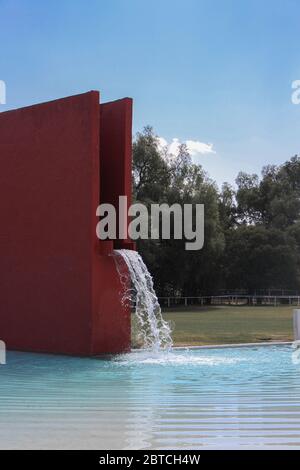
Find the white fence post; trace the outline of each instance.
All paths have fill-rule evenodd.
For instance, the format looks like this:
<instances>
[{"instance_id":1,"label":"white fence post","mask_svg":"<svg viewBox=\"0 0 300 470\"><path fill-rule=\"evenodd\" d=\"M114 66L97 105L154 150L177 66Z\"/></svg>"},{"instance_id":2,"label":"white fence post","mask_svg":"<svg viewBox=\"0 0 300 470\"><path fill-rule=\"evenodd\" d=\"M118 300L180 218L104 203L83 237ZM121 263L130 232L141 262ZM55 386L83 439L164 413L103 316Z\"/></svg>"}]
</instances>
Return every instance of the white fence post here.
<instances>
[{"instance_id":1,"label":"white fence post","mask_svg":"<svg viewBox=\"0 0 300 470\"><path fill-rule=\"evenodd\" d=\"M6 347L5 343L1 340L0 341L0 365L2 365L6 364Z\"/></svg>"},{"instance_id":2,"label":"white fence post","mask_svg":"<svg viewBox=\"0 0 300 470\"><path fill-rule=\"evenodd\" d=\"M293 316L294 337L295 342L300 340L300 309L294 309Z\"/></svg>"}]
</instances>

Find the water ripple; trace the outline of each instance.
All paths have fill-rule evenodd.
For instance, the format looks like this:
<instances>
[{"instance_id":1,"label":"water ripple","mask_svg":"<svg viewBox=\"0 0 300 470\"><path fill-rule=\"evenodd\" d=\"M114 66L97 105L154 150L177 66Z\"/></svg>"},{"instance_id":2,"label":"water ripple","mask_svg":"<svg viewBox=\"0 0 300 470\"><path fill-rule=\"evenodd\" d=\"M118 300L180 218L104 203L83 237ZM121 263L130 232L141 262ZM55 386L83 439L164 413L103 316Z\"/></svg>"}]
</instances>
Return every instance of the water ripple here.
<instances>
[{"instance_id":1,"label":"water ripple","mask_svg":"<svg viewBox=\"0 0 300 470\"><path fill-rule=\"evenodd\" d=\"M271 347L219 349L168 352L162 353L136 352L115 358L97 359L79 358L21 353L8 353L8 364L0 367L0 448L53 448L144 449L261 448L300 448L300 366L293 363L289 346Z\"/></svg>"}]
</instances>

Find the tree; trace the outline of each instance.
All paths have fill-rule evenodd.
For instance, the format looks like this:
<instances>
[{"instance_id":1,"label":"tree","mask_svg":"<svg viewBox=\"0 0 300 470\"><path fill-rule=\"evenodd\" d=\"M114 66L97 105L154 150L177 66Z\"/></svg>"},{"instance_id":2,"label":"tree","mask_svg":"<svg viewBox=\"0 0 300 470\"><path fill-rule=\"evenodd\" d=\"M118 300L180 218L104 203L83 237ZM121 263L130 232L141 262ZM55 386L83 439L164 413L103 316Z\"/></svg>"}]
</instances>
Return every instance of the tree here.
<instances>
[{"instance_id":1,"label":"tree","mask_svg":"<svg viewBox=\"0 0 300 470\"><path fill-rule=\"evenodd\" d=\"M224 246L224 239L219 221L218 198L218 192L216 186L207 176L201 166L193 163L185 145L179 145L178 155L171 155L165 150L160 149L158 139L155 135L152 128L146 127L143 132L138 134L133 147L133 169L135 198L146 204L166 202L170 205L177 203L181 205L194 203L205 204L205 246L200 252L189 252L185 250L185 240L138 240L138 248L145 260L154 278L157 291L161 295L198 295L213 292L219 273L214 271Z\"/></svg>"},{"instance_id":2,"label":"tree","mask_svg":"<svg viewBox=\"0 0 300 470\"><path fill-rule=\"evenodd\" d=\"M156 288L160 296L167 295L197 296L215 294L219 288L231 290L242 289L253 292L258 289L300 289L300 158L296 155L280 166L270 165L264 167L260 178L255 174L239 173L236 180L237 189L225 182L220 191L201 166L194 164L185 144L180 145L176 155L169 154L167 147L162 149L152 128L148 126L137 136L133 146L133 162L134 198L150 206L151 203L186 204L205 204L205 242L202 251L185 251L185 240L138 240L138 247L154 278Z\"/></svg>"},{"instance_id":3,"label":"tree","mask_svg":"<svg viewBox=\"0 0 300 470\"><path fill-rule=\"evenodd\" d=\"M259 289L296 289L298 286L298 265L297 267L298 255L297 246L294 239L289 235L280 230L261 226L243 226L231 231L227 236L227 244L224 264L226 268L225 272L227 289L244 289L252 293Z\"/></svg>"},{"instance_id":4,"label":"tree","mask_svg":"<svg viewBox=\"0 0 300 470\"><path fill-rule=\"evenodd\" d=\"M222 226L224 232L236 226L237 222L237 216L236 197L234 188L229 184L225 182L222 186L221 191L219 195L219 212L220 222Z\"/></svg>"},{"instance_id":5,"label":"tree","mask_svg":"<svg viewBox=\"0 0 300 470\"><path fill-rule=\"evenodd\" d=\"M163 200L166 188L169 186L170 178L169 169L167 163L162 157L159 151L159 144L158 139L150 126L147 126L142 133L138 133L136 139L133 144L133 191L135 200L144 201L149 199L153 201Z\"/></svg>"},{"instance_id":6,"label":"tree","mask_svg":"<svg viewBox=\"0 0 300 470\"><path fill-rule=\"evenodd\" d=\"M257 175L249 175L243 172L239 173L236 182L238 187L236 196L237 202L237 213L241 223L252 224L262 224L266 226L274 227L283 229L288 226L294 224L300 217L300 158L296 156L280 166L271 165L264 167L262 173L262 178L260 181Z\"/></svg>"}]
</instances>

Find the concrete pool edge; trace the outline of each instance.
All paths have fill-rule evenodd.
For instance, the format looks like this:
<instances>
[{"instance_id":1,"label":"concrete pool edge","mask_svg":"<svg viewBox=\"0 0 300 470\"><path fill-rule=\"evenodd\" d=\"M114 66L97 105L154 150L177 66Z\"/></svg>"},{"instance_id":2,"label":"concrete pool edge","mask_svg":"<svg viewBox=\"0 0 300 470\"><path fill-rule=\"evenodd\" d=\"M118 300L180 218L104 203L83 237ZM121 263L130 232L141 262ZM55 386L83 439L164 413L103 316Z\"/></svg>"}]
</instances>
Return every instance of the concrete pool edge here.
<instances>
[{"instance_id":1,"label":"concrete pool edge","mask_svg":"<svg viewBox=\"0 0 300 470\"><path fill-rule=\"evenodd\" d=\"M175 346L170 349L173 350L188 350L209 349L222 349L237 348L256 347L261 346L265 347L269 346L292 345L294 341L275 341L273 342L250 343L237 343L231 344L213 345L191 346ZM131 352L139 352L146 351L146 349L136 349L132 348Z\"/></svg>"},{"instance_id":2,"label":"concrete pool edge","mask_svg":"<svg viewBox=\"0 0 300 470\"><path fill-rule=\"evenodd\" d=\"M262 346L266 347L267 346L287 345L291 345L294 343L291 341L273 341L275 342L271 342L249 343L236 343L232 344L214 345L192 346L176 346L171 349L175 349L206 349L214 349L231 348L252 347Z\"/></svg>"}]
</instances>

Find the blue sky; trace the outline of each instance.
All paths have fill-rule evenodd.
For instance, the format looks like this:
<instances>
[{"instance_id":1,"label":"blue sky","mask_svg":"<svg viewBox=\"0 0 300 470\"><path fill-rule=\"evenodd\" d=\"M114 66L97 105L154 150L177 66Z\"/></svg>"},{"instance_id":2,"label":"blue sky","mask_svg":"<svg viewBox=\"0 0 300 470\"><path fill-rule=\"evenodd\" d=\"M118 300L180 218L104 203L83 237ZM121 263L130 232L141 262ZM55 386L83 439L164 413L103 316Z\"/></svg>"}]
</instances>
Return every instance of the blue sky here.
<instances>
[{"instance_id":1,"label":"blue sky","mask_svg":"<svg viewBox=\"0 0 300 470\"><path fill-rule=\"evenodd\" d=\"M194 157L220 185L224 181L233 182L239 170L259 173L264 164L282 162L300 151L300 107L291 103L291 82L300 78L300 56L299 33L300 2L296 0L128 0L53 0L45 2L34 0L0 0L0 79L7 83L7 105L0 105L0 111L95 89L100 89L104 101L130 96L134 98L134 131L141 130L146 123L152 125L159 136L170 142L174 139L212 144L212 147L195 145ZM214 150L203 153L208 148Z\"/></svg>"}]
</instances>

